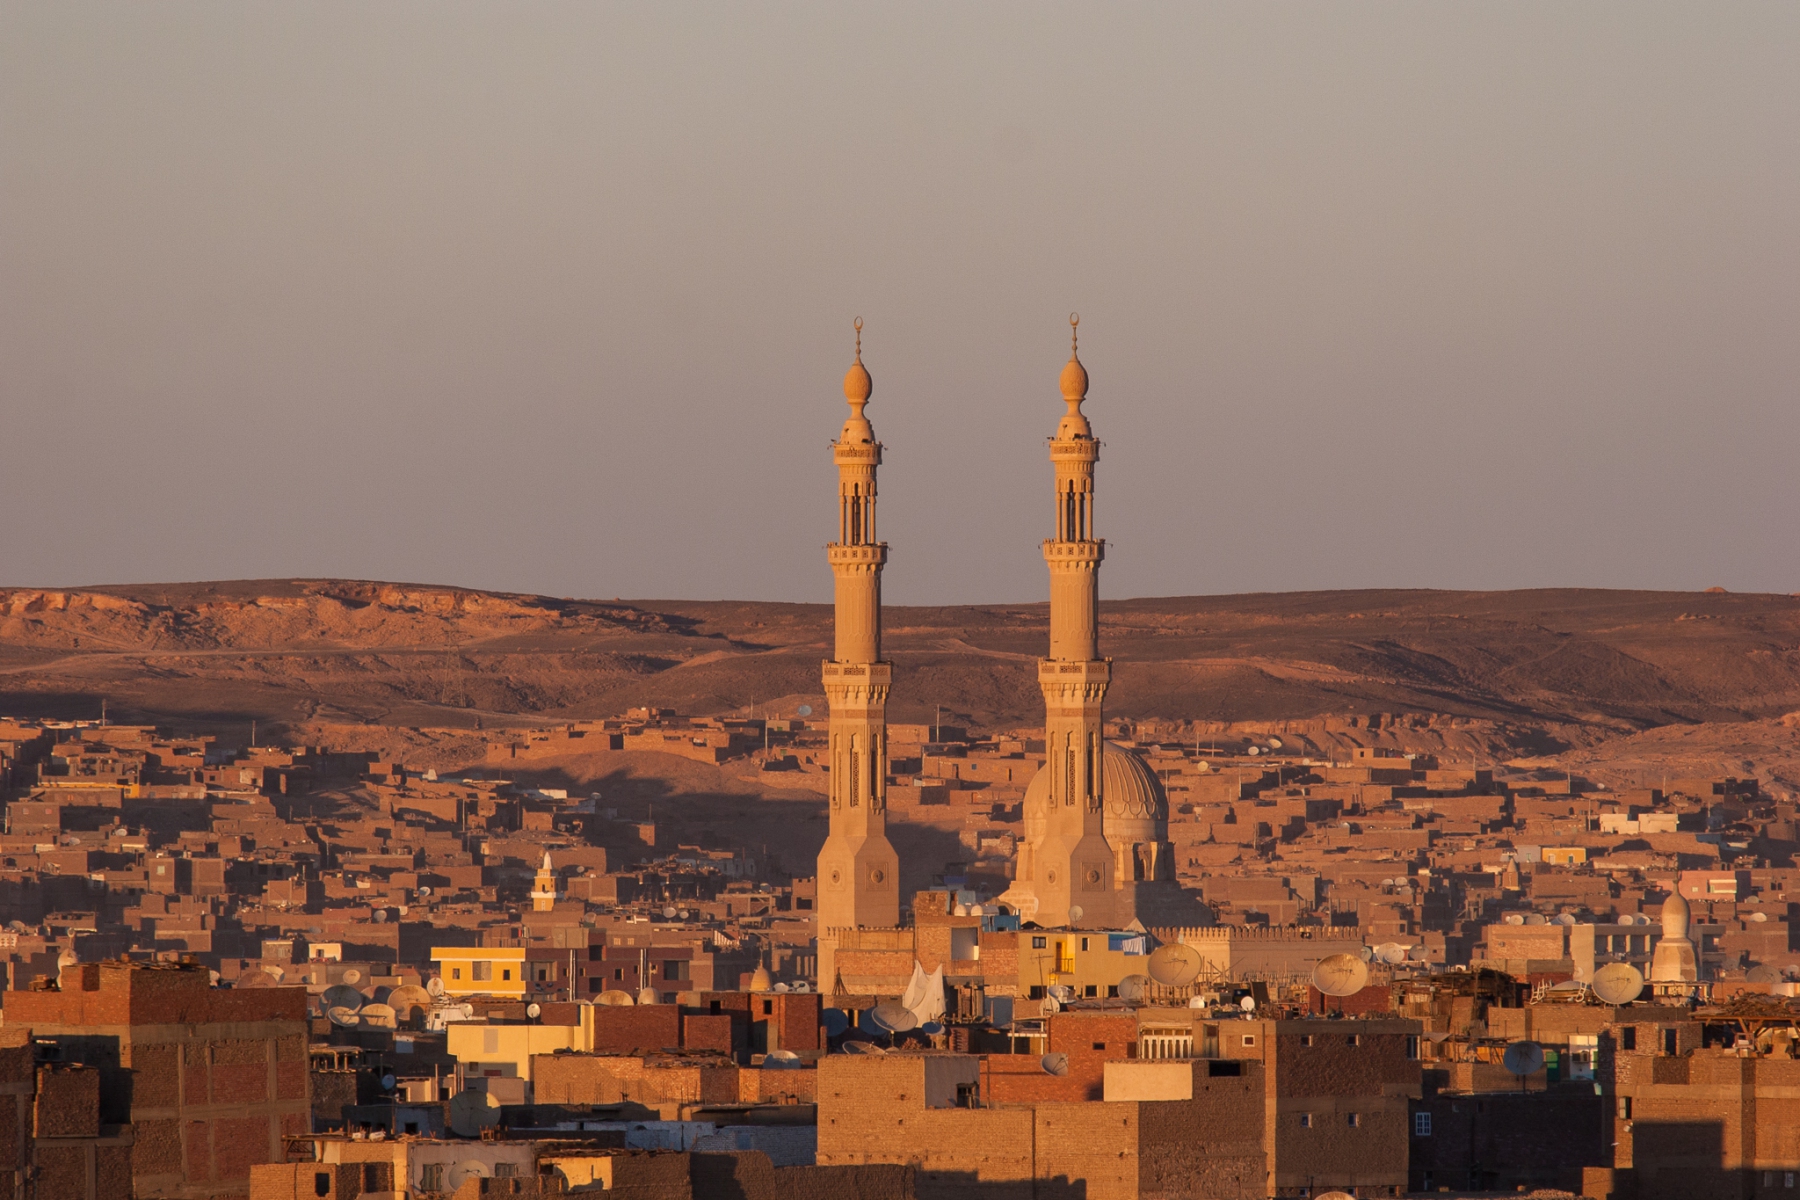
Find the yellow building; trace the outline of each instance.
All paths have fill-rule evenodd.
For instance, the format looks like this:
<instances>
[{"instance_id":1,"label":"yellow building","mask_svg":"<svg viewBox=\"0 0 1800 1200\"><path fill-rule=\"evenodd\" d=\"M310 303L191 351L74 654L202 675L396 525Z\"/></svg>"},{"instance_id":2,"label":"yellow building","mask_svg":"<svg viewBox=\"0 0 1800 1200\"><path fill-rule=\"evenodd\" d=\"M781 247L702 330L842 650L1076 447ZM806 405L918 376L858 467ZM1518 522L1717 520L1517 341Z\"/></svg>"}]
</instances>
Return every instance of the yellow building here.
<instances>
[{"instance_id":1,"label":"yellow building","mask_svg":"<svg viewBox=\"0 0 1800 1200\"><path fill-rule=\"evenodd\" d=\"M593 1007L584 1004L580 1007L581 1023L573 1026L528 1024L494 1025L471 1022L452 1023L447 1028L447 1052L458 1060L459 1072L463 1079L498 1078L522 1079L528 1088L532 1081L532 1056L553 1054L560 1050L591 1052L594 1044Z\"/></svg>"},{"instance_id":2,"label":"yellow building","mask_svg":"<svg viewBox=\"0 0 1800 1200\"><path fill-rule=\"evenodd\" d=\"M1542 862L1547 865L1559 865L1570 866L1582 864L1587 861L1587 849L1583 847L1546 847L1541 848Z\"/></svg>"},{"instance_id":3,"label":"yellow building","mask_svg":"<svg viewBox=\"0 0 1800 1200\"><path fill-rule=\"evenodd\" d=\"M525 950L520 948L466 947L437 947L432 950L432 961L437 964L446 995L453 997L478 996L514 997L521 998L525 995Z\"/></svg>"},{"instance_id":4,"label":"yellow building","mask_svg":"<svg viewBox=\"0 0 1800 1200\"><path fill-rule=\"evenodd\" d=\"M1129 975L1145 975L1151 941L1144 933L1131 931L1117 932L1068 930L1022 931L1018 935L1018 987L1021 997L1042 998L1050 987L1059 985L1073 988L1076 998L1117 996L1119 983Z\"/></svg>"}]
</instances>

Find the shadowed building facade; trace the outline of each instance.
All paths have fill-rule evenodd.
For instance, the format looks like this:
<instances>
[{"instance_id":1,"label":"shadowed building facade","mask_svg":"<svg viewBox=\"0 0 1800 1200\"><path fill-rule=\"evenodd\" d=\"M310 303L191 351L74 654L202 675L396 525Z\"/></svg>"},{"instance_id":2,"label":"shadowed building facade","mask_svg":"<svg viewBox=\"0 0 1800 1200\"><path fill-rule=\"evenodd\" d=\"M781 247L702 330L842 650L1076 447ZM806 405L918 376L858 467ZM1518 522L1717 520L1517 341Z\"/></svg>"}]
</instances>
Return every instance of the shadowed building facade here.
<instances>
[{"instance_id":1,"label":"shadowed building facade","mask_svg":"<svg viewBox=\"0 0 1800 1200\"><path fill-rule=\"evenodd\" d=\"M876 480L882 449L864 412L872 394L872 378L860 360L860 318L856 358L844 379L844 393L852 411L832 449L838 472L839 537L826 548L835 579L835 656L822 665L823 686L829 705L829 832L817 862L818 985L823 993L836 991L835 929L870 927L891 928L899 924L898 857L886 835L886 704L891 682L892 666L881 659L881 574L887 558L887 545L877 539Z\"/></svg>"}]
</instances>

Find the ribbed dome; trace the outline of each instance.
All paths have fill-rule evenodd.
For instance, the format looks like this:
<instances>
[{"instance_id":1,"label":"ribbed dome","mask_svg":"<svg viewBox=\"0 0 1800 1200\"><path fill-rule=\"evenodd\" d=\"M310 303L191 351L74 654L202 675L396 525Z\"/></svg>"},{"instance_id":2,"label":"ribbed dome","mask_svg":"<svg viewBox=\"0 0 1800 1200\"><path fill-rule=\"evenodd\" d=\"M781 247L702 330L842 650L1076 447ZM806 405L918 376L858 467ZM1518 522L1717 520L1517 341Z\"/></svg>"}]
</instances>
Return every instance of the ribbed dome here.
<instances>
[{"instance_id":1,"label":"ribbed dome","mask_svg":"<svg viewBox=\"0 0 1800 1200\"><path fill-rule=\"evenodd\" d=\"M872 377L858 357L846 374L844 381L844 393L847 400L854 404L867 402L872 394Z\"/></svg>"},{"instance_id":2,"label":"ribbed dome","mask_svg":"<svg viewBox=\"0 0 1800 1200\"><path fill-rule=\"evenodd\" d=\"M1160 782L1144 760L1131 751L1107 742L1103 753L1104 834L1109 841L1141 842L1165 840L1168 809L1166 794ZM1046 767L1038 771L1029 785L1024 798L1025 820L1031 822L1034 814L1041 814L1050 796L1050 776Z\"/></svg>"},{"instance_id":3,"label":"ribbed dome","mask_svg":"<svg viewBox=\"0 0 1800 1200\"><path fill-rule=\"evenodd\" d=\"M1089 385L1088 374L1078 358L1072 354L1071 358L1062 371L1060 381L1063 398L1071 402L1079 401L1085 398Z\"/></svg>"}]
</instances>

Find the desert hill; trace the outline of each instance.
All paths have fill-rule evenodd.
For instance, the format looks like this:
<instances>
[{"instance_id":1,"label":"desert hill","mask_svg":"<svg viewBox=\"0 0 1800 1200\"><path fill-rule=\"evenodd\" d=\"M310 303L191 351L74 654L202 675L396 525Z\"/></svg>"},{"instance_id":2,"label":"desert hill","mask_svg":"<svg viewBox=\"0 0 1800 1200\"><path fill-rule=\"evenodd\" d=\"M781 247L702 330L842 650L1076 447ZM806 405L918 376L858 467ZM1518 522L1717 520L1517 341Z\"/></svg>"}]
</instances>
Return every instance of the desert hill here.
<instances>
[{"instance_id":1,"label":"desert hill","mask_svg":"<svg viewBox=\"0 0 1800 1200\"><path fill-rule=\"evenodd\" d=\"M583 601L435 586L322 579L0 591L0 714L93 717L104 697L114 718L217 728L258 720L265 729L321 722L417 726L500 725L608 715L645 703L696 713L822 709L816 670L831 645L830 606L751 602ZM1433 712L1514 724L1584 726L1613 733L1671 725L1764 720L1800 709L1800 598L1783 595L1568 590L1497 592L1378 590L1122 600L1102 605L1102 648L1118 665L1108 711L1123 717L1206 722L1261 721L1368 712ZM887 608L886 648L897 666L892 718L929 721L941 704L947 719L987 726L1034 724L1041 716L1034 661L1048 641L1045 604Z\"/></svg>"}]
</instances>

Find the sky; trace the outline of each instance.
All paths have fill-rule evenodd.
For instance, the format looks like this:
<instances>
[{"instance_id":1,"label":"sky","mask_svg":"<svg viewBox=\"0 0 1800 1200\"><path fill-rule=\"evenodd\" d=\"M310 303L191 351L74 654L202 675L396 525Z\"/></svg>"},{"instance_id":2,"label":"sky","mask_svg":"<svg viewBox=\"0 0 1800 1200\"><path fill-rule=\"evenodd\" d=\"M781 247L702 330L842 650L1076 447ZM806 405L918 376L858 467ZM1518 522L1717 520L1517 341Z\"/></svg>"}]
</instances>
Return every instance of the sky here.
<instances>
[{"instance_id":1,"label":"sky","mask_svg":"<svg viewBox=\"0 0 1800 1200\"><path fill-rule=\"evenodd\" d=\"M1097 436L1103 597L1371 587L1598 587L1800 592L1800 4L1159 4L17 3L0 5L0 587L272 577L357 577L595 598L828 600L841 387L858 315L874 394L889 603L999 603L1043 599L1059 377L1076 309Z\"/></svg>"}]
</instances>

